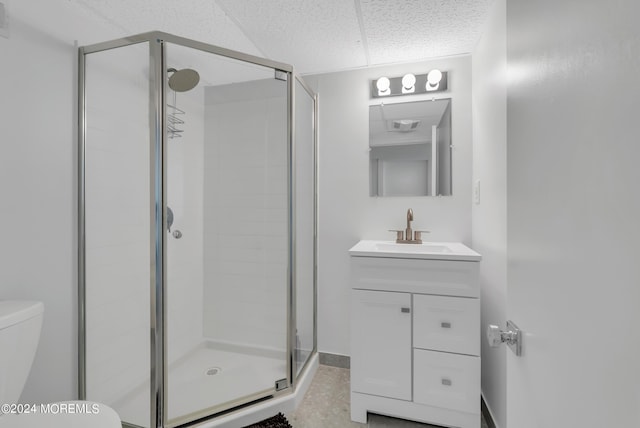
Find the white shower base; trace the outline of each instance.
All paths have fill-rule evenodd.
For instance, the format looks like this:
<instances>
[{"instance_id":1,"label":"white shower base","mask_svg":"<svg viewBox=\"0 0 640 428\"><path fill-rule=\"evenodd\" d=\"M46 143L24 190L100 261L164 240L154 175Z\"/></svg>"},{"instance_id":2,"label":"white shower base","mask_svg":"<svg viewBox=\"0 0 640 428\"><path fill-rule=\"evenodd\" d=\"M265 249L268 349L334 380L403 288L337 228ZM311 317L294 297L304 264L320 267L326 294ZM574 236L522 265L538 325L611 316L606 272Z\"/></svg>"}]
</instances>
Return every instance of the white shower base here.
<instances>
[{"instance_id":1,"label":"white shower base","mask_svg":"<svg viewBox=\"0 0 640 428\"><path fill-rule=\"evenodd\" d=\"M273 390L275 380L286 378L286 363L284 354L270 351L253 350L246 352L228 347L218 346L213 342L206 341L170 365L168 387L169 419L200 411L226 403L266 390ZM149 389L147 384L136 389L114 406L123 421L145 427L149 425ZM284 407L276 411L288 411L293 409L298 400L298 394L307 391L302 378L295 393L276 398L227 415L219 420L202 423L202 427L234 426L238 420L247 420L246 424L252 423L251 413L253 408L257 410L279 405ZM315 372L317 358L308 372ZM260 420L261 416L257 415L254 422ZM210 376L207 371L217 373ZM288 403L288 399L296 401Z\"/></svg>"}]
</instances>

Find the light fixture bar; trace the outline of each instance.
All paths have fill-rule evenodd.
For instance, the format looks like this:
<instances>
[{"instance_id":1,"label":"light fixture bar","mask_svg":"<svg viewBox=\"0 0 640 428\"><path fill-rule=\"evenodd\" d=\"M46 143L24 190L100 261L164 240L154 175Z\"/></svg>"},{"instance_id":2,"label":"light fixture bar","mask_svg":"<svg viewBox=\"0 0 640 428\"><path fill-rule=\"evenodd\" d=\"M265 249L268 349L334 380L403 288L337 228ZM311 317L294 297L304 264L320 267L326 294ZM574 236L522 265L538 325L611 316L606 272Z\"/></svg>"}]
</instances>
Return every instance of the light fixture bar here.
<instances>
[{"instance_id":1,"label":"light fixture bar","mask_svg":"<svg viewBox=\"0 0 640 428\"><path fill-rule=\"evenodd\" d=\"M384 98L392 96L399 96L421 94L438 92L442 92L448 90L448 72L435 69L423 74L407 74L397 77L388 77L382 76L371 81L370 89L372 98ZM441 74L440 82L435 82L434 78ZM409 83L414 85L404 86ZM431 75L431 80L427 77Z\"/></svg>"}]
</instances>

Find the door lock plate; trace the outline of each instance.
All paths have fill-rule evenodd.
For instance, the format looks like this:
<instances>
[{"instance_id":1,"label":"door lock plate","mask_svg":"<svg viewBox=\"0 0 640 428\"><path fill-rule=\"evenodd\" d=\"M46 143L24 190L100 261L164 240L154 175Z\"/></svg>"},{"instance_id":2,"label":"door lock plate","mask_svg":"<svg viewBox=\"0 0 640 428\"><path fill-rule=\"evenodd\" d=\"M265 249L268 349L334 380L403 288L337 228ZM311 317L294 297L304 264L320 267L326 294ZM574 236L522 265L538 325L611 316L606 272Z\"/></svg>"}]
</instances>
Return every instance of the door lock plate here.
<instances>
[{"instance_id":1,"label":"door lock plate","mask_svg":"<svg viewBox=\"0 0 640 428\"><path fill-rule=\"evenodd\" d=\"M516 356L521 356L522 352L522 332L511 320L507 320L507 331L511 334L511 339L507 343L510 349L514 352Z\"/></svg>"}]
</instances>

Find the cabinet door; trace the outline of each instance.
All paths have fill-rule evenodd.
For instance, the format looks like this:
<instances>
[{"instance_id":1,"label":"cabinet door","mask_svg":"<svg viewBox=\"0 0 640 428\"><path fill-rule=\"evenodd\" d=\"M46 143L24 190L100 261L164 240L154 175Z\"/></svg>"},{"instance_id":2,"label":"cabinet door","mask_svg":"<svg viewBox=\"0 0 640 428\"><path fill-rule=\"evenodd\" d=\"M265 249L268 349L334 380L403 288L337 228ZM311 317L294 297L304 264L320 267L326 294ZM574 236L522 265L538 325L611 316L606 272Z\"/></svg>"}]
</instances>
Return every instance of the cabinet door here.
<instances>
[{"instance_id":1,"label":"cabinet door","mask_svg":"<svg viewBox=\"0 0 640 428\"><path fill-rule=\"evenodd\" d=\"M351 387L352 391L411 401L411 294L403 293L357 290L352 290L351 348Z\"/></svg>"}]
</instances>

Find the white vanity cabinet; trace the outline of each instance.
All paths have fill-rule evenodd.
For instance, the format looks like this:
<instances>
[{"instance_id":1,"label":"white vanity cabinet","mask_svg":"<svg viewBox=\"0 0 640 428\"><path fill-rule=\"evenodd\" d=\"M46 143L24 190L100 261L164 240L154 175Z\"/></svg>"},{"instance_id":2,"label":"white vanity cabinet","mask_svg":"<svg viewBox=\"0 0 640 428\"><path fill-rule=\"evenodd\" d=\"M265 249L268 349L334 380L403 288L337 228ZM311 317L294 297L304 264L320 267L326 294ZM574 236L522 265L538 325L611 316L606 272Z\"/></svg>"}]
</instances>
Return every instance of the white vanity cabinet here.
<instances>
[{"instance_id":1,"label":"white vanity cabinet","mask_svg":"<svg viewBox=\"0 0 640 428\"><path fill-rule=\"evenodd\" d=\"M449 427L480 428L480 314L478 272L480 255L465 247L465 254L455 256L461 251L445 251L441 249L453 247L452 243L439 244L438 254L420 253L416 245L407 246L404 254L402 244L390 255L387 246L384 252L362 251L364 245L375 241L363 241L351 249L351 420L365 423L369 412L377 413Z\"/></svg>"}]
</instances>

